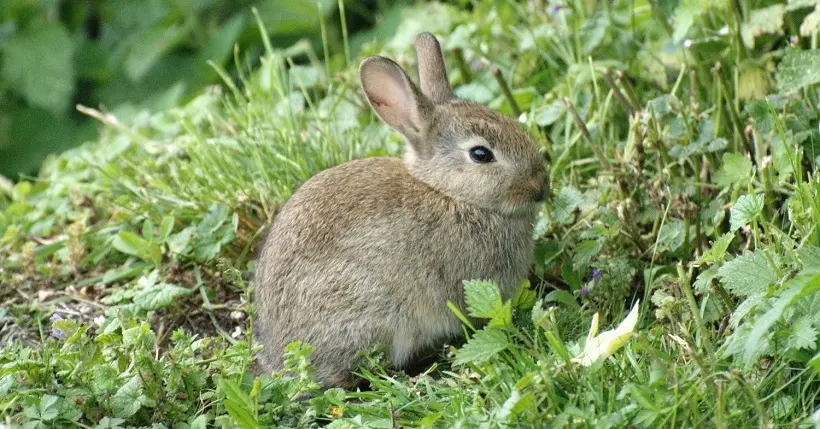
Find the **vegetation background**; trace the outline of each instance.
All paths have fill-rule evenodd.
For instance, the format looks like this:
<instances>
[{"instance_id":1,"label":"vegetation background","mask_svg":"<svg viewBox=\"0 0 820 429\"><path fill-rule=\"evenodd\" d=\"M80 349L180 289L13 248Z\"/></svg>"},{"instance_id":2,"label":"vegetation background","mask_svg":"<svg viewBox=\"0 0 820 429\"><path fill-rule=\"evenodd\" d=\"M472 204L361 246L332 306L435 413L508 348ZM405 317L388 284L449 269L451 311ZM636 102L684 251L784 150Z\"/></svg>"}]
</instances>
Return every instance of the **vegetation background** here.
<instances>
[{"instance_id":1,"label":"vegetation background","mask_svg":"<svg viewBox=\"0 0 820 429\"><path fill-rule=\"evenodd\" d=\"M815 0L567 0L422 2L150 1L145 2L8 0L0 3L0 170L0 214L0 416L6 426L107 428L304 427L820 427L820 175L820 4ZM412 38L423 29L441 36L456 93L517 118L548 151L553 195L538 218L532 274L513 301L502 302L493 283L466 281L467 313L490 322L479 330L465 323L466 344L449 347L427 372L411 375L384 369L382 350L365 350L367 390L320 390L312 378L309 344L291 344L286 370L256 378L246 372L252 357L252 257L261 230L294 189L318 171L356 157L400 154L402 141L371 113L358 88L357 64L365 55L384 54L413 69ZM617 325L637 303L638 317L627 343L591 363L582 360L595 320L604 328Z\"/></svg>"}]
</instances>

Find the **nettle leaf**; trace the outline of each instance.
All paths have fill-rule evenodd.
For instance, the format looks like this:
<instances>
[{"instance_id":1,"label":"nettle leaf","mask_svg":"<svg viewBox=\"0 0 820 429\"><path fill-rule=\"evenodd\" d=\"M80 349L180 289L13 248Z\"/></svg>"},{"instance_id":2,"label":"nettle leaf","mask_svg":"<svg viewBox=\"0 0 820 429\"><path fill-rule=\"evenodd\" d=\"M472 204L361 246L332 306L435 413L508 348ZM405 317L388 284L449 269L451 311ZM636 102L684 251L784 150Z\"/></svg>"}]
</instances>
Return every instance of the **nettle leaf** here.
<instances>
[{"instance_id":1,"label":"nettle leaf","mask_svg":"<svg viewBox=\"0 0 820 429\"><path fill-rule=\"evenodd\" d=\"M682 221L674 221L663 224L658 233L658 238L657 240L659 245L668 249L673 252L679 248L684 243L685 235L685 223Z\"/></svg>"},{"instance_id":2,"label":"nettle leaf","mask_svg":"<svg viewBox=\"0 0 820 429\"><path fill-rule=\"evenodd\" d=\"M483 318L492 318L499 313L502 307L502 300L499 289L494 283L486 281L481 281L473 280L464 282L465 292L465 298L468 312L472 317Z\"/></svg>"},{"instance_id":3,"label":"nettle leaf","mask_svg":"<svg viewBox=\"0 0 820 429\"><path fill-rule=\"evenodd\" d=\"M820 248L809 244L807 244L798 250L798 254L799 258L802 263L804 270L811 270L820 271Z\"/></svg>"},{"instance_id":4,"label":"nettle leaf","mask_svg":"<svg viewBox=\"0 0 820 429\"><path fill-rule=\"evenodd\" d=\"M717 276L721 279L727 290L738 296L749 296L758 293L764 293L770 285L778 281L778 277L767 261L761 250L754 252L747 252L740 256L726 263L718 269Z\"/></svg>"},{"instance_id":5,"label":"nettle leaf","mask_svg":"<svg viewBox=\"0 0 820 429\"><path fill-rule=\"evenodd\" d=\"M730 231L734 232L756 220L761 216L764 206L764 197L761 193L757 195L744 195L739 197L733 206L730 211Z\"/></svg>"},{"instance_id":6,"label":"nettle leaf","mask_svg":"<svg viewBox=\"0 0 820 429\"><path fill-rule=\"evenodd\" d=\"M713 264L720 263L724 261L727 249L735 237L735 232L728 232L719 237L712 245L712 247L704 253L698 262Z\"/></svg>"},{"instance_id":7,"label":"nettle leaf","mask_svg":"<svg viewBox=\"0 0 820 429\"><path fill-rule=\"evenodd\" d=\"M786 52L778 67L775 77L778 89L782 92L792 92L813 84L820 82L820 50L802 50L795 48L787 48Z\"/></svg>"},{"instance_id":8,"label":"nettle leaf","mask_svg":"<svg viewBox=\"0 0 820 429\"><path fill-rule=\"evenodd\" d=\"M749 18L741 26L741 37L745 45L750 48L754 48L755 38L765 34L782 34L782 30L784 23L784 16L786 12L785 6L780 4L750 11Z\"/></svg>"},{"instance_id":9,"label":"nettle leaf","mask_svg":"<svg viewBox=\"0 0 820 429\"><path fill-rule=\"evenodd\" d=\"M810 294L820 292L820 273L801 273L787 283L786 289L777 299L769 310L760 317L755 320L754 326L745 341L744 350L744 360L747 366L752 364L757 356L763 352L761 345L766 343L765 338L768 334L770 329L782 316L787 307L788 307L801 298Z\"/></svg>"},{"instance_id":10,"label":"nettle leaf","mask_svg":"<svg viewBox=\"0 0 820 429\"><path fill-rule=\"evenodd\" d=\"M759 293L754 293L750 295L741 303L737 307L730 317L730 321L733 328L737 328L742 320L753 310L757 308L764 300L766 294L761 292Z\"/></svg>"},{"instance_id":11,"label":"nettle leaf","mask_svg":"<svg viewBox=\"0 0 820 429\"><path fill-rule=\"evenodd\" d=\"M509 344L506 334L502 330L496 329L485 329L475 333L468 343L459 350L454 361L454 365L461 365L467 363L479 363L484 362L491 358L506 348Z\"/></svg>"},{"instance_id":12,"label":"nettle leaf","mask_svg":"<svg viewBox=\"0 0 820 429\"><path fill-rule=\"evenodd\" d=\"M139 411L145 398L142 392L140 377L136 375L116 391L110 403L112 413L115 417L124 418L131 417Z\"/></svg>"},{"instance_id":13,"label":"nettle leaf","mask_svg":"<svg viewBox=\"0 0 820 429\"><path fill-rule=\"evenodd\" d=\"M697 277L693 285L696 291L702 294L709 292L709 287L713 279L717 277L719 267L716 265L712 265L707 269L701 272Z\"/></svg>"},{"instance_id":14,"label":"nettle leaf","mask_svg":"<svg viewBox=\"0 0 820 429\"><path fill-rule=\"evenodd\" d=\"M168 283L161 283L141 291L134 297L133 302L141 308L147 311L154 311L171 305L178 297L190 295L193 291L189 289Z\"/></svg>"},{"instance_id":15,"label":"nettle leaf","mask_svg":"<svg viewBox=\"0 0 820 429\"><path fill-rule=\"evenodd\" d=\"M574 187L569 186L561 189L555 198L552 205L553 211L553 216L556 222L566 225L571 223L574 219L574 211L580 206L583 201L583 194Z\"/></svg>"},{"instance_id":16,"label":"nettle leaf","mask_svg":"<svg viewBox=\"0 0 820 429\"><path fill-rule=\"evenodd\" d=\"M75 48L75 41L61 24L55 22L40 25L33 25L8 40L4 47L2 67L2 74L10 83L9 87L20 92L30 104L46 109L60 116L68 108L74 89L74 70L73 55Z\"/></svg>"},{"instance_id":17,"label":"nettle leaf","mask_svg":"<svg viewBox=\"0 0 820 429\"><path fill-rule=\"evenodd\" d=\"M752 164L751 160L745 155L734 153L723 153L723 164L719 170L715 173L714 180L715 183L722 186L739 185L751 178Z\"/></svg>"},{"instance_id":18,"label":"nettle leaf","mask_svg":"<svg viewBox=\"0 0 820 429\"><path fill-rule=\"evenodd\" d=\"M796 349L800 349L815 350L818 333L817 329L813 327L813 322L812 318L808 316L804 316L791 323L789 335L787 342L788 347Z\"/></svg>"}]
</instances>

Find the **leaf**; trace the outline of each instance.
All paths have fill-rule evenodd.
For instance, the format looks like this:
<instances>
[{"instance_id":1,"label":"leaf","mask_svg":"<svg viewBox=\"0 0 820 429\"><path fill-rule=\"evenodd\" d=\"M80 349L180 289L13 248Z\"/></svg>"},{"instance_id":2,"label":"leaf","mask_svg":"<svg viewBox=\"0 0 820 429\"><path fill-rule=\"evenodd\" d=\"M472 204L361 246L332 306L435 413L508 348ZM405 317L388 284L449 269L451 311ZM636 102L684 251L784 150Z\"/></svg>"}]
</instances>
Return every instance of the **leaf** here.
<instances>
[{"instance_id":1,"label":"leaf","mask_svg":"<svg viewBox=\"0 0 820 429\"><path fill-rule=\"evenodd\" d=\"M765 294L763 293L755 293L750 295L741 303L737 307L730 317L730 321L733 328L737 328L742 320L753 310L759 305L764 302Z\"/></svg>"},{"instance_id":2,"label":"leaf","mask_svg":"<svg viewBox=\"0 0 820 429\"><path fill-rule=\"evenodd\" d=\"M580 311L580 306L572 294L564 290L554 290L547 294L544 298L544 302L558 302L563 304L572 310Z\"/></svg>"},{"instance_id":3,"label":"leaf","mask_svg":"<svg viewBox=\"0 0 820 429\"><path fill-rule=\"evenodd\" d=\"M61 24L54 22L40 25L33 25L11 38L4 46L2 66L2 74L10 83L9 87L20 92L30 104L46 109L59 116L65 112L69 105L74 89L74 74L73 55L75 48L74 40Z\"/></svg>"},{"instance_id":4,"label":"leaf","mask_svg":"<svg viewBox=\"0 0 820 429\"><path fill-rule=\"evenodd\" d=\"M147 254L149 246L149 242L140 237L132 232L123 230L118 233L113 242L113 247L119 251L126 254L142 258Z\"/></svg>"},{"instance_id":5,"label":"leaf","mask_svg":"<svg viewBox=\"0 0 820 429\"><path fill-rule=\"evenodd\" d=\"M578 245L576 249L576 253L571 260L576 268L584 266L588 266L592 259L599 255L603 247L602 241L597 240L585 240Z\"/></svg>"},{"instance_id":6,"label":"leaf","mask_svg":"<svg viewBox=\"0 0 820 429\"><path fill-rule=\"evenodd\" d=\"M658 233L658 244L669 249L671 251L675 251L683 245L685 238L685 223L682 221L667 222L661 227Z\"/></svg>"},{"instance_id":7,"label":"leaf","mask_svg":"<svg viewBox=\"0 0 820 429\"><path fill-rule=\"evenodd\" d=\"M583 194L573 187L566 187L561 189L557 195L556 195L552 205L554 219L558 222L565 225L570 224L574 219L574 211L580 206L583 201Z\"/></svg>"},{"instance_id":8,"label":"leaf","mask_svg":"<svg viewBox=\"0 0 820 429\"><path fill-rule=\"evenodd\" d=\"M208 417L204 414L199 416L191 422L189 428L192 429L207 429Z\"/></svg>"},{"instance_id":9,"label":"leaf","mask_svg":"<svg viewBox=\"0 0 820 429\"><path fill-rule=\"evenodd\" d=\"M560 118L564 111L565 110L558 105L546 105L542 106L535 111L533 119L538 126L544 127L548 126L552 124Z\"/></svg>"},{"instance_id":10,"label":"leaf","mask_svg":"<svg viewBox=\"0 0 820 429\"><path fill-rule=\"evenodd\" d=\"M716 265L712 265L707 269L701 272L697 277L693 285L696 291L701 294L705 294L709 291L709 287L713 279L717 277L719 267Z\"/></svg>"},{"instance_id":11,"label":"leaf","mask_svg":"<svg viewBox=\"0 0 820 429\"><path fill-rule=\"evenodd\" d=\"M173 216L165 216L162 220L159 229L159 243L165 243L172 232L175 220Z\"/></svg>"},{"instance_id":12,"label":"leaf","mask_svg":"<svg viewBox=\"0 0 820 429\"><path fill-rule=\"evenodd\" d=\"M255 429L260 426L255 415L255 406L248 394L243 391L237 383L231 380L222 378L218 382L220 390L225 396L224 404L228 413L239 425L242 429Z\"/></svg>"},{"instance_id":13,"label":"leaf","mask_svg":"<svg viewBox=\"0 0 820 429\"><path fill-rule=\"evenodd\" d=\"M675 43L681 42L687 35L689 30L699 17L711 8L714 4L719 2L700 0L682 0L674 12L673 17L673 33L672 38Z\"/></svg>"},{"instance_id":14,"label":"leaf","mask_svg":"<svg viewBox=\"0 0 820 429\"><path fill-rule=\"evenodd\" d=\"M727 249L735 237L735 232L729 232L722 235L713 243L711 248L705 252L701 258L697 261L700 263L716 264L724 261Z\"/></svg>"},{"instance_id":15,"label":"leaf","mask_svg":"<svg viewBox=\"0 0 820 429\"><path fill-rule=\"evenodd\" d=\"M778 281L778 277L768 263L761 250L754 252L747 252L740 256L726 263L718 269L717 275L725 285L727 290L738 296L749 296L754 294L766 292L769 286Z\"/></svg>"},{"instance_id":16,"label":"leaf","mask_svg":"<svg viewBox=\"0 0 820 429\"><path fill-rule=\"evenodd\" d=\"M753 10L749 13L749 17L741 26L740 34L744 44L749 48L754 48L755 38L765 34L781 34L784 23L784 16L786 12L785 6L781 4L777 4L767 7Z\"/></svg>"},{"instance_id":17,"label":"leaf","mask_svg":"<svg viewBox=\"0 0 820 429\"><path fill-rule=\"evenodd\" d=\"M50 395L43 395L41 398L39 408L40 414L40 418L45 421L50 421L54 419L58 416L59 412L59 407L57 406L60 399L58 396Z\"/></svg>"},{"instance_id":18,"label":"leaf","mask_svg":"<svg viewBox=\"0 0 820 429\"><path fill-rule=\"evenodd\" d=\"M775 77L779 91L784 93L788 92L792 92L807 86L820 82L820 50L802 50L795 48L787 48L784 56L778 67Z\"/></svg>"},{"instance_id":19,"label":"leaf","mask_svg":"<svg viewBox=\"0 0 820 429\"><path fill-rule=\"evenodd\" d=\"M171 253L179 255L184 253L186 251L195 231L194 227L187 227L176 234L169 236L167 242L169 250Z\"/></svg>"},{"instance_id":20,"label":"leaf","mask_svg":"<svg viewBox=\"0 0 820 429\"><path fill-rule=\"evenodd\" d=\"M140 377L135 374L129 381L119 388L113 397L110 404L112 413L116 417L125 418L133 416L141 408L143 399Z\"/></svg>"},{"instance_id":21,"label":"leaf","mask_svg":"<svg viewBox=\"0 0 820 429\"><path fill-rule=\"evenodd\" d=\"M723 164L719 170L715 173L714 178L715 183L722 186L739 185L746 182L751 177L752 163L748 157L741 154L733 153L723 153Z\"/></svg>"},{"instance_id":22,"label":"leaf","mask_svg":"<svg viewBox=\"0 0 820 429\"><path fill-rule=\"evenodd\" d=\"M804 316L791 323L789 336L787 340L787 346L796 349L800 349L815 350L818 333L817 329L814 329L812 317Z\"/></svg>"},{"instance_id":23,"label":"leaf","mask_svg":"<svg viewBox=\"0 0 820 429\"><path fill-rule=\"evenodd\" d=\"M222 224L228 220L229 214L228 209L224 206L215 202L209 208L207 213L197 227L196 231L197 237L207 237L213 234Z\"/></svg>"},{"instance_id":24,"label":"leaf","mask_svg":"<svg viewBox=\"0 0 820 429\"><path fill-rule=\"evenodd\" d=\"M141 291L134 297L133 302L144 310L149 311L157 310L171 305L178 297L190 295L192 290L169 283L162 283Z\"/></svg>"},{"instance_id":25,"label":"leaf","mask_svg":"<svg viewBox=\"0 0 820 429\"><path fill-rule=\"evenodd\" d=\"M801 262L804 270L809 270L820 271L820 248L809 244L806 244L798 250L798 255Z\"/></svg>"},{"instance_id":26,"label":"leaf","mask_svg":"<svg viewBox=\"0 0 820 429\"><path fill-rule=\"evenodd\" d=\"M485 329L475 333L468 343L458 350L454 363L456 365L461 365L467 363L479 363L484 362L503 350L510 344L504 332L498 329Z\"/></svg>"},{"instance_id":27,"label":"leaf","mask_svg":"<svg viewBox=\"0 0 820 429\"><path fill-rule=\"evenodd\" d=\"M757 195L744 195L739 197L733 206L730 211L730 231L734 232L742 227L747 225L754 221L761 216L764 206L764 197L761 193Z\"/></svg>"},{"instance_id":28,"label":"leaf","mask_svg":"<svg viewBox=\"0 0 820 429\"><path fill-rule=\"evenodd\" d=\"M169 26L163 23L159 24L142 32L131 47L125 59L124 65L126 74L134 81L140 81L146 74L159 60L164 54L183 41L189 31L183 26L177 24Z\"/></svg>"},{"instance_id":29,"label":"leaf","mask_svg":"<svg viewBox=\"0 0 820 429\"><path fill-rule=\"evenodd\" d=\"M746 339L744 347L744 360L747 366L751 366L754 362L757 355L762 351L760 345L765 343L764 338L768 333L770 328L780 319L787 307L799 299L812 293L817 293L820 289L820 273L800 273L786 284L786 289L778 298L770 309L760 317L756 319L752 330Z\"/></svg>"},{"instance_id":30,"label":"leaf","mask_svg":"<svg viewBox=\"0 0 820 429\"><path fill-rule=\"evenodd\" d=\"M502 300L499 289L493 282L472 280L464 282L465 296L468 314L473 317L482 318L492 318L500 312L502 305Z\"/></svg>"}]
</instances>

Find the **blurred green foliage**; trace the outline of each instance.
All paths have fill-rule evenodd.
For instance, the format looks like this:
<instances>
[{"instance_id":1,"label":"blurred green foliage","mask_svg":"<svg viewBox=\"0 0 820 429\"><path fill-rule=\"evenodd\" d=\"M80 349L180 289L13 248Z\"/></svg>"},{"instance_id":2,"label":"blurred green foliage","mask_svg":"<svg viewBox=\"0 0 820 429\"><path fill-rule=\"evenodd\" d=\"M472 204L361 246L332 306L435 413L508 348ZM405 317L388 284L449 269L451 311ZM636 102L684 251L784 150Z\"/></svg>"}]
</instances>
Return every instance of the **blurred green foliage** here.
<instances>
[{"instance_id":1,"label":"blurred green foliage","mask_svg":"<svg viewBox=\"0 0 820 429\"><path fill-rule=\"evenodd\" d=\"M97 138L99 123L76 112L76 103L114 112L122 120L133 120L142 112L164 110L188 101L206 85L218 82L219 78L209 61L221 66L232 64L235 59L249 65L257 64L262 51L262 41L251 13L252 6L257 8L275 47L287 47L303 39L308 39L313 47L321 47L320 18L324 18L327 30L326 46L331 54L343 51L338 0L70 0L3 0L0 4L0 174L13 177L19 174L33 174L46 155ZM372 0L351 2L345 7L348 29L352 31L373 25L376 11L400 3L395 1ZM234 58L235 46L242 56Z\"/></svg>"}]
</instances>

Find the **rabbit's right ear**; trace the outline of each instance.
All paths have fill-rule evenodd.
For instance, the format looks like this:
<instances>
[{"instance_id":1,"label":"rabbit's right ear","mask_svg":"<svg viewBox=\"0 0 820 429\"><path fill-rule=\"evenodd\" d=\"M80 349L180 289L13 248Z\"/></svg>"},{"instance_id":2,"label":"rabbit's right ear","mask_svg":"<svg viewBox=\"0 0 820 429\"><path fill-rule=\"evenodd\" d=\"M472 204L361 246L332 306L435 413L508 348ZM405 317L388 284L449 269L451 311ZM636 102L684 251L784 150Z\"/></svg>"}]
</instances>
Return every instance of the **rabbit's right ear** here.
<instances>
[{"instance_id":1,"label":"rabbit's right ear","mask_svg":"<svg viewBox=\"0 0 820 429\"><path fill-rule=\"evenodd\" d=\"M376 56L366 58L361 64L359 70L361 85L371 106L382 120L414 142L422 140L433 115L433 105L410 80L400 66L393 61L383 57Z\"/></svg>"}]
</instances>

